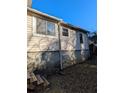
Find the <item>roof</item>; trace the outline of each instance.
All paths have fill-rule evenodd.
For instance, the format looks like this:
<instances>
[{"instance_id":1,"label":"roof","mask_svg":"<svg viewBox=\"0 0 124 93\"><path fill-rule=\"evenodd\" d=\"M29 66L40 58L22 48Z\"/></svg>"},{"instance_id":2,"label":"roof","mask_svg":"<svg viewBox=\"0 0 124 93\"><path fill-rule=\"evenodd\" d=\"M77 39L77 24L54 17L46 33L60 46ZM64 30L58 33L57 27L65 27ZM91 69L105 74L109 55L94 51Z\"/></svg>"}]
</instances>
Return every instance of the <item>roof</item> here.
<instances>
[{"instance_id":1,"label":"roof","mask_svg":"<svg viewBox=\"0 0 124 93\"><path fill-rule=\"evenodd\" d=\"M35 9L27 7L27 10L30 11L34 12L35 13L40 15L45 16L52 19L57 21L61 23L62 24L77 30L79 31L83 31L85 33L89 33L89 31L85 29L81 28L77 26L75 26L69 23L64 22L63 19L58 18L54 16L49 15L45 13L39 11Z\"/></svg>"},{"instance_id":2,"label":"roof","mask_svg":"<svg viewBox=\"0 0 124 93\"><path fill-rule=\"evenodd\" d=\"M75 26L69 23L61 22L61 24L63 24L72 28L76 30L81 31L85 33L86 33L90 32L86 30L77 26Z\"/></svg>"},{"instance_id":3,"label":"roof","mask_svg":"<svg viewBox=\"0 0 124 93\"><path fill-rule=\"evenodd\" d=\"M57 21L62 21L62 19L49 15L45 13L39 11L35 9L27 7L27 10L31 11L37 14L51 18Z\"/></svg>"}]
</instances>

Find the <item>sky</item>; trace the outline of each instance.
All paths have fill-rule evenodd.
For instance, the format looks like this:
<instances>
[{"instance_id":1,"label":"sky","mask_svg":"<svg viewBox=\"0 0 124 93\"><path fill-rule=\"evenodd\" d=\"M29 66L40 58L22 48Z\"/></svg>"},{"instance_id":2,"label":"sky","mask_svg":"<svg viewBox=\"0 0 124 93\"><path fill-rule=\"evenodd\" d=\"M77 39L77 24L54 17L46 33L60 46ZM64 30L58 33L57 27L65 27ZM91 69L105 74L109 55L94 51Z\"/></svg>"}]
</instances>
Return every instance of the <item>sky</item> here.
<instances>
[{"instance_id":1,"label":"sky","mask_svg":"<svg viewBox=\"0 0 124 93\"><path fill-rule=\"evenodd\" d=\"M40 11L48 14L59 18L64 20L64 21L73 25L78 26L91 32L97 31L97 0L32 0L32 8L33 8Z\"/></svg>"}]
</instances>

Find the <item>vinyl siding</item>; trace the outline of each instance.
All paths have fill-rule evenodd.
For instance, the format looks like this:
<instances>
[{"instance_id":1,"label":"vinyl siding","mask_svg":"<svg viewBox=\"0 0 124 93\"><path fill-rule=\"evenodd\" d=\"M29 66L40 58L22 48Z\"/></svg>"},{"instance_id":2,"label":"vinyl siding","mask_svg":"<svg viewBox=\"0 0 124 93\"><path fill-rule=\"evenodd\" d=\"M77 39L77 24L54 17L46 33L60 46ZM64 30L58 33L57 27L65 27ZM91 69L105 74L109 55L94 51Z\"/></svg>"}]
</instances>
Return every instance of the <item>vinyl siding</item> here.
<instances>
[{"instance_id":1,"label":"vinyl siding","mask_svg":"<svg viewBox=\"0 0 124 93\"><path fill-rule=\"evenodd\" d=\"M33 23L34 21L32 16L28 15L27 20L27 29L28 31L27 32L28 36L27 34L28 40L28 51L32 52L41 51L58 51L59 50L58 35L58 26L59 25L55 24L55 31L56 35L54 36L47 35L37 34L35 31L38 30L36 29L33 31L36 25L36 24Z\"/></svg>"}]
</instances>

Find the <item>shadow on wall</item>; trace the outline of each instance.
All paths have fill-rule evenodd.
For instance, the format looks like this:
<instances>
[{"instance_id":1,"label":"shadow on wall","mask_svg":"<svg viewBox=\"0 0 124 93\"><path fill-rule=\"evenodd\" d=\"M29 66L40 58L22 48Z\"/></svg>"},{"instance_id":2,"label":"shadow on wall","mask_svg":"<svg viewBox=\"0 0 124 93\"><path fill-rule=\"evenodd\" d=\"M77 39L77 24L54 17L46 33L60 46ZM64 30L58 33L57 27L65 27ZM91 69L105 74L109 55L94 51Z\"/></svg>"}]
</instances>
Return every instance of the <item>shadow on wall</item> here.
<instances>
[{"instance_id":1,"label":"shadow on wall","mask_svg":"<svg viewBox=\"0 0 124 93\"><path fill-rule=\"evenodd\" d=\"M58 40L51 41L48 39L45 41L49 42L45 48L44 51L34 52L28 52L27 54L28 64L27 68L29 72L33 72L37 74L48 74L48 75L59 71L60 69L60 62L59 49L58 51L56 47L60 44L59 43ZM78 45L78 43L76 39L77 37L72 35L71 39L72 40L68 39L63 40L65 39L61 40L64 41L65 45L64 49L66 50L62 50L62 62L63 68L65 68L74 64L79 63L84 61L85 54L86 54L84 50L83 52L83 54L81 50L67 50L71 47L72 49L76 49L76 45ZM40 38L37 43L36 41L35 43L34 43L30 50L33 49L34 46L37 46L40 50L41 48L41 43L43 43L43 37L42 39ZM28 40L31 40L31 36L30 39Z\"/></svg>"},{"instance_id":2,"label":"shadow on wall","mask_svg":"<svg viewBox=\"0 0 124 93\"><path fill-rule=\"evenodd\" d=\"M54 42L49 44L48 48L46 49L44 50L46 51L34 52L28 52L28 68L29 72L33 72L41 74L45 74L45 73L49 74L57 71L60 69L60 61L59 57L60 59L59 55L59 51L50 51L52 46L53 46L57 43L59 42L57 41Z\"/></svg>"}]
</instances>

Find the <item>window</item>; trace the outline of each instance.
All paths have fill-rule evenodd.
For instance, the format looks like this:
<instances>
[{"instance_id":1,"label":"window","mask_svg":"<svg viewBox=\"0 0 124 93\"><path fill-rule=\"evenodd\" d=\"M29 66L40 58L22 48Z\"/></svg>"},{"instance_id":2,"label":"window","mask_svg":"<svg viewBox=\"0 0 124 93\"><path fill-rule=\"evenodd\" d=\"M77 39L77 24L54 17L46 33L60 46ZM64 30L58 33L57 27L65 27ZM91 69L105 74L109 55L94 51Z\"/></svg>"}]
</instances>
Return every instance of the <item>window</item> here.
<instances>
[{"instance_id":1,"label":"window","mask_svg":"<svg viewBox=\"0 0 124 93\"><path fill-rule=\"evenodd\" d=\"M68 36L68 29L64 28L63 27L62 34L64 36Z\"/></svg>"},{"instance_id":2,"label":"window","mask_svg":"<svg viewBox=\"0 0 124 93\"><path fill-rule=\"evenodd\" d=\"M36 30L37 34L46 34L46 21L39 18L37 18L37 23L36 27L37 29Z\"/></svg>"},{"instance_id":3,"label":"window","mask_svg":"<svg viewBox=\"0 0 124 93\"><path fill-rule=\"evenodd\" d=\"M83 38L81 33L80 36L80 43L83 43Z\"/></svg>"},{"instance_id":4,"label":"window","mask_svg":"<svg viewBox=\"0 0 124 93\"><path fill-rule=\"evenodd\" d=\"M55 36L55 24L51 22L49 22L45 20L38 18L36 20L37 24L36 22L36 32L37 34L50 35Z\"/></svg>"},{"instance_id":5,"label":"window","mask_svg":"<svg viewBox=\"0 0 124 93\"><path fill-rule=\"evenodd\" d=\"M47 34L49 35L53 35L54 37L55 33L55 24L51 22L47 22Z\"/></svg>"}]
</instances>

